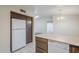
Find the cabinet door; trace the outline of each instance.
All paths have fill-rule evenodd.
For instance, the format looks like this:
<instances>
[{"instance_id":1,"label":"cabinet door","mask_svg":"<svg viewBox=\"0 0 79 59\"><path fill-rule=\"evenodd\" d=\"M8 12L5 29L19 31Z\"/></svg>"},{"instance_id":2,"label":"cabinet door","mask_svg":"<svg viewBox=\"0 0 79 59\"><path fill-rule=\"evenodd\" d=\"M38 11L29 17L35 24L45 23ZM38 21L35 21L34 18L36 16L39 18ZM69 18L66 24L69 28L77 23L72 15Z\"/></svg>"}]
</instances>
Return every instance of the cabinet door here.
<instances>
[{"instance_id":1,"label":"cabinet door","mask_svg":"<svg viewBox=\"0 0 79 59\"><path fill-rule=\"evenodd\" d=\"M79 46L69 45L69 52L72 53L79 53Z\"/></svg>"},{"instance_id":2,"label":"cabinet door","mask_svg":"<svg viewBox=\"0 0 79 59\"><path fill-rule=\"evenodd\" d=\"M48 53L48 39L37 37L36 38L36 52L39 53Z\"/></svg>"}]
</instances>

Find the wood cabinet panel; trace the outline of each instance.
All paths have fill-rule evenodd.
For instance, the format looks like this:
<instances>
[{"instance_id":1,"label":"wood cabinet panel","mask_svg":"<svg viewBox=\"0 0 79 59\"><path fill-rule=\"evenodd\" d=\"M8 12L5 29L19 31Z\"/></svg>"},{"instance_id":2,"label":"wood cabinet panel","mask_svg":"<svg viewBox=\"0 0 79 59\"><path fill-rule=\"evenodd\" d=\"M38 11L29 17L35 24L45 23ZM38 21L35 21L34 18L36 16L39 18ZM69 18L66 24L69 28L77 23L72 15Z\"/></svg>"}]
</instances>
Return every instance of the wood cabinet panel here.
<instances>
[{"instance_id":1,"label":"wood cabinet panel","mask_svg":"<svg viewBox=\"0 0 79 59\"><path fill-rule=\"evenodd\" d=\"M46 52L47 54L48 50L48 40L44 38L36 37L36 52L39 52L37 51L42 52Z\"/></svg>"},{"instance_id":2,"label":"wood cabinet panel","mask_svg":"<svg viewBox=\"0 0 79 59\"><path fill-rule=\"evenodd\" d=\"M42 48L40 49L44 49L46 52L48 48L48 46L47 42L42 42L37 40L36 43L37 45L35 46Z\"/></svg>"},{"instance_id":3,"label":"wood cabinet panel","mask_svg":"<svg viewBox=\"0 0 79 59\"><path fill-rule=\"evenodd\" d=\"M78 46L70 45L69 46L69 52L72 53L79 53L79 47Z\"/></svg>"},{"instance_id":4,"label":"wood cabinet panel","mask_svg":"<svg viewBox=\"0 0 79 59\"><path fill-rule=\"evenodd\" d=\"M38 47L36 49L36 53L46 53L48 52Z\"/></svg>"},{"instance_id":5,"label":"wood cabinet panel","mask_svg":"<svg viewBox=\"0 0 79 59\"><path fill-rule=\"evenodd\" d=\"M27 35L26 39L27 37L26 42L27 43L28 43L32 42L33 36L32 38L33 34L32 32L33 30L33 22L32 18L28 17L27 16L26 26L26 30L27 34L25 35Z\"/></svg>"},{"instance_id":6,"label":"wood cabinet panel","mask_svg":"<svg viewBox=\"0 0 79 59\"><path fill-rule=\"evenodd\" d=\"M48 39L37 37L36 36L37 41L43 42L46 43L48 42Z\"/></svg>"}]
</instances>

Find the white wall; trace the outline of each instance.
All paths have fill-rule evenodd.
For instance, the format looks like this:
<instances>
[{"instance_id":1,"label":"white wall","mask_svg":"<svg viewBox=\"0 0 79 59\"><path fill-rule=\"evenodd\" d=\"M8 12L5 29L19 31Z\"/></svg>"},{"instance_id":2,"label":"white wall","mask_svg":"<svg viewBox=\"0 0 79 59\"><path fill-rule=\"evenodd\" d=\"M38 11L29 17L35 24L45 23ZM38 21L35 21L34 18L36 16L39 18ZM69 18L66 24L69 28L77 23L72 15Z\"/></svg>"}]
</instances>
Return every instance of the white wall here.
<instances>
[{"instance_id":1,"label":"white wall","mask_svg":"<svg viewBox=\"0 0 79 59\"><path fill-rule=\"evenodd\" d=\"M0 52L10 52L10 11L13 11L23 14L25 13L22 13L18 10L21 9L25 9L25 8L21 6L22 7L18 6L20 7L16 6L0 6ZM26 8L27 12L25 15L31 15L32 17L32 13L30 13L29 8Z\"/></svg>"},{"instance_id":2,"label":"white wall","mask_svg":"<svg viewBox=\"0 0 79 59\"><path fill-rule=\"evenodd\" d=\"M10 14L8 8L0 6L0 52L9 52L10 48L10 15L9 17Z\"/></svg>"},{"instance_id":3,"label":"white wall","mask_svg":"<svg viewBox=\"0 0 79 59\"><path fill-rule=\"evenodd\" d=\"M46 21L42 19L36 19L38 20L34 20L34 29L35 33L45 33L46 31Z\"/></svg>"},{"instance_id":4,"label":"white wall","mask_svg":"<svg viewBox=\"0 0 79 59\"><path fill-rule=\"evenodd\" d=\"M34 33L47 33L47 22L52 20L52 18L50 17L41 17L34 20Z\"/></svg>"},{"instance_id":5,"label":"white wall","mask_svg":"<svg viewBox=\"0 0 79 59\"><path fill-rule=\"evenodd\" d=\"M58 16L53 16L54 28L54 33L57 34L70 35L79 35L79 16L77 15L68 16L70 15L66 16L65 15L63 20L59 20L58 22L57 17Z\"/></svg>"}]
</instances>

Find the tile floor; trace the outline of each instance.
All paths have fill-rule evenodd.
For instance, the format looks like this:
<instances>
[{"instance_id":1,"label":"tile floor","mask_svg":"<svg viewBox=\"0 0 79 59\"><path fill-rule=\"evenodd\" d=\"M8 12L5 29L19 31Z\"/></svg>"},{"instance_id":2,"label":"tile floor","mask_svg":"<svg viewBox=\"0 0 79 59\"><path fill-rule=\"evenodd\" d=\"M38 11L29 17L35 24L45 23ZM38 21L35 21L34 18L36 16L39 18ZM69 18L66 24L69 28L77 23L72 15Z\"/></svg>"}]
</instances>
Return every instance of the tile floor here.
<instances>
[{"instance_id":1,"label":"tile floor","mask_svg":"<svg viewBox=\"0 0 79 59\"><path fill-rule=\"evenodd\" d=\"M49 40L48 45L49 43L48 48L49 49L48 52L51 53L68 53L69 52L68 49L68 44L61 43L57 42L50 42ZM15 52L16 53L35 53L35 43L33 42L28 44L27 44L25 48L24 46L24 48L20 50Z\"/></svg>"},{"instance_id":2,"label":"tile floor","mask_svg":"<svg viewBox=\"0 0 79 59\"><path fill-rule=\"evenodd\" d=\"M28 44L27 43L26 47L23 48L15 52L16 53L35 53L35 44L33 42Z\"/></svg>"}]
</instances>

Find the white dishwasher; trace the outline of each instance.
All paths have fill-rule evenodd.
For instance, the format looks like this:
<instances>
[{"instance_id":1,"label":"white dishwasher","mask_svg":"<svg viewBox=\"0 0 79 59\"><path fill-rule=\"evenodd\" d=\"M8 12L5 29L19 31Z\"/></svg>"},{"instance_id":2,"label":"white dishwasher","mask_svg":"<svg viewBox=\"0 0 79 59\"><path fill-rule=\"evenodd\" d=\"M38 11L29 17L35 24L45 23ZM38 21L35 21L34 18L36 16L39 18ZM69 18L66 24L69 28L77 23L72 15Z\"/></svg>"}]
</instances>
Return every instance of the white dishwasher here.
<instances>
[{"instance_id":1,"label":"white dishwasher","mask_svg":"<svg viewBox=\"0 0 79 59\"><path fill-rule=\"evenodd\" d=\"M48 42L48 53L68 53L69 51L69 44L67 44L63 43L50 40Z\"/></svg>"}]
</instances>

